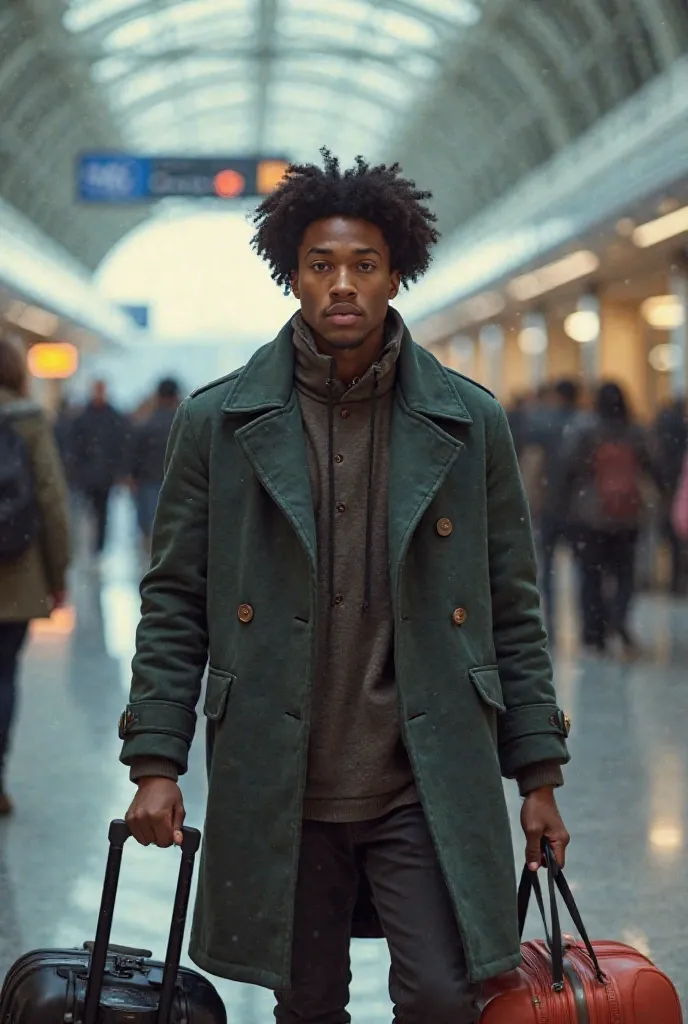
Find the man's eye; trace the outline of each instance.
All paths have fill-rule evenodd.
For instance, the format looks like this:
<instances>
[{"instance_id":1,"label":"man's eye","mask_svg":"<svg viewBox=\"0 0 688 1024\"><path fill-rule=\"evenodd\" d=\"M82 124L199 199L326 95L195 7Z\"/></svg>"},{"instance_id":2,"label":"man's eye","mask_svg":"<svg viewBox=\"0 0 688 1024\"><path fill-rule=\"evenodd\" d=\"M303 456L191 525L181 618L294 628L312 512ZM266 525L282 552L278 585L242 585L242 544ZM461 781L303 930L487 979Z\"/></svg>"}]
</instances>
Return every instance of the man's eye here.
<instances>
[{"instance_id":1,"label":"man's eye","mask_svg":"<svg viewBox=\"0 0 688 1024\"><path fill-rule=\"evenodd\" d=\"M312 269L319 272L324 271L328 269L328 264L322 261L318 261L311 265Z\"/></svg>"},{"instance_id":2,"label":"man's eye","mask_svg":"<svg viewBox=\"0 0 688 1024\"><path fill-rule=\"evenodd\" d=\"M375 270L375 264L369 261L366 261L360 264L359 263L359 268L365 272L370 272Z\"/></svg>"}]
</instances>

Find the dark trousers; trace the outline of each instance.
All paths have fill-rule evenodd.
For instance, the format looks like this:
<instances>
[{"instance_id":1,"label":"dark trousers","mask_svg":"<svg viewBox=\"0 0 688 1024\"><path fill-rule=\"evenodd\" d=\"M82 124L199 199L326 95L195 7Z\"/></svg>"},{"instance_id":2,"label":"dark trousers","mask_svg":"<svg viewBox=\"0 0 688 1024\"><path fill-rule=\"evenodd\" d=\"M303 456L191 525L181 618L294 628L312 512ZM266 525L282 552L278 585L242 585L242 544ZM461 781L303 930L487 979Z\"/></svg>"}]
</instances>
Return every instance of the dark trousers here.
<instances>
[{"instance_id":1,"label":"dark trousers","mask_svg":"<svg viewBox=\"0 0 688 1024\"><path fill-rule=\"evenodd\" d=\"M351 1018L347 1011L351 976L349 950L353 913L362 871L367 878L392 958L389 985L396 1024L474 1024L480 1016L475 1001L477 989L469 984L463 948L450 900L421 806L417 804L397 810L383 818L355 824L304 822L296 896L292 962L292 991L277 994L276 1021L315 1024L349 1024Z\"/></svg>"},{"instance_id":2,"label":"dark trousers","mask_svg":"<svg viewBox=\"0 0 688 1024\"><path fill-rule=\"evenodd\" d=\"M602 648L613 632L625 633L630 605L634 594L635 582L635 558L638 535L637 529L622 529L615 532L583 529L576 534L574 550L582 572L581 596L583 631L583 642L588 645ZM612 594L608 597L605 590L608 583Z\"/></svg>"},{"instance_id":3,"label":"dark trousers","mask_svg":"<svg viewBox=\"0 0 688 1024\"><path fill-rule=\"evenodd\" d=\"M96 530L95 550L98 555L104 550L107 530L109 497L111 488L106 486L84 488L84 496L91 508L94 517Z\"/></svg>"},{"instance_id":4,"label":"dark trousers","mask_svg":"<svg viewBox=\"0 0 688 1024\"><path fill-rule=\"evenodd\" d=\"M19 656L27 634L28 623L0 622L0 792L2 788L3 771L10 738L10 734L16 703L16 684Z\"/></svg>"},{"instance_id":5,"label":"dark trousers","mask_svg":"<svg viewBox=\"0 0 688 1024\"><path fill-rule=\"evenodd\" d=\"M556 645L556 594L555 561L556 553L559 543L565 540L564 530L558 518L543 512L538 532L539 585L543 600L543 612L549 640L552 647Z\"/></svg>"},{"instance_id":6,"label":"dark trousers","mask_svg":"<svg viewBox=\"0 0 688 1024\"><path fill-rule=\"evenodd\" d=\"M141 482L137 486L135 497L138 524L141 535L146 541L150 540L161 487L159 483Z\"/></svg>"},{"instance_id":7,"label":"dark trousers","mask_svg":"<svg viewBox=\"0 0 688 1024\"><path fill-rule=\"evenodd\" d=\"M663 533L669 545L671 561L671 592L677 595L682 594L685 588L685 569L684 565L685 555L685 543L676 533L669 515L663 525Z\"/></svg>"}]
</instances>

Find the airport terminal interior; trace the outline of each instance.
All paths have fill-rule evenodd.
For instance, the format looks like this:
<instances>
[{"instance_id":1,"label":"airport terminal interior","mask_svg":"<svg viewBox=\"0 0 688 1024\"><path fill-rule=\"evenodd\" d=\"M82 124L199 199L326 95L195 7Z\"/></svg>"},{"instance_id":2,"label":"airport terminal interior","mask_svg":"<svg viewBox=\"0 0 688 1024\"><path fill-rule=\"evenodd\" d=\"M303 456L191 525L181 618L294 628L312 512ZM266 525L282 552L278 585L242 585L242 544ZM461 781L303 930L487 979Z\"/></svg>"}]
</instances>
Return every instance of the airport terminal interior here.
<instances>
[{"instance_id":1,"label":"airport terminal interior","mask_svg":"<svg viewBox=\"0 0 688 1024\"><path fill-rule=\"evenodd\" d=\"M556 795L571 837L566 872L591 937L629 943L671 977L687 1011L688 825L688 361L688 7L685 0L300 0L0 0L0 339L14 344L28 359L31 398L41 406L64 462L72 538L67 594L50 618L33 618L19 671L17 710L0 795L0 921L0 982L16 958L29 949L78 946L95 935L110 820L124 815L135 790L119 757L118 719L127 701L155 499L124 461L105 489L107 522L74 461L72 441L94 403L106 404L122 436L133 437L162 405L244 364L297 310L250 248L250 212L279 186L289 163L317 162L325 145L348 167L359 153L376 164L397 162L431 198L441 237L429 272L395 303L415 338L443 364L489 388L506 409L530 507L558 699L571 724L565 785ZM565 435L555 433L562 409L591 430L610 385L619 386L633 431L647 456L632 541L604 586L625 586L629 617L611 638L588 628L595 567L564 529L548 546L552 493L542 481L565 471ZM164 954L178 860L176 851L140 848L127 845L112 940ZM355 1024L390 1022L387 945L378 939L354 939L350 1014ZM259 1024L272 1018L273 996L266 990L215 978L231 1023ZM206 794L205 725L200 708L189 773L182 780L188 823L202 828ZM505 780L517 865L524 863L518 788ZM542 937L542 924L531 910L524 938Z\"/></svg>"}]
</instances>

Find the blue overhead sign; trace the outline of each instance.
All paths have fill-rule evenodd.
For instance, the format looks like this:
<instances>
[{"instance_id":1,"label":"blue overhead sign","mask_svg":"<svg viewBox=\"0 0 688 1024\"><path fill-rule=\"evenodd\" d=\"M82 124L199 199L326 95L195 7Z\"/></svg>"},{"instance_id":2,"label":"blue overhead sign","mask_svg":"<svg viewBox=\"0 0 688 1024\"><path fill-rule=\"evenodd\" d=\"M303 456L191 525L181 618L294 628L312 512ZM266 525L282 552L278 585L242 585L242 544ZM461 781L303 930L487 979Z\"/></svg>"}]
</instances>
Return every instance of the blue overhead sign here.
<instances>
[{"instance_id":1,"label":"blue overhead sign","mask_svg":"<svg viewBox=\"0 0 688 1024\"><path fill-rule=\"evenodd\" d=\"M149 194L148 185L151 173L150 160L126 155L83 155L79 161L77 176L78 195L81 200L93 202L131 202L147 198Z\"/></svg>"},{"instance_id":2,"label":"blue overhead sign","mask_svg":"<svg viewBox=\"0 0 688 1024\"><path fill-rule=\"evenodd\" d=\"M79 157L76 171L78 199L88 203L130 203L171 197L188 198L229 198L268 195L281 180L287 167L287 161L281 158L163 157L141 157L129 154L105 153L101 154L85 154Z\"/></svg>"}]
</instances>

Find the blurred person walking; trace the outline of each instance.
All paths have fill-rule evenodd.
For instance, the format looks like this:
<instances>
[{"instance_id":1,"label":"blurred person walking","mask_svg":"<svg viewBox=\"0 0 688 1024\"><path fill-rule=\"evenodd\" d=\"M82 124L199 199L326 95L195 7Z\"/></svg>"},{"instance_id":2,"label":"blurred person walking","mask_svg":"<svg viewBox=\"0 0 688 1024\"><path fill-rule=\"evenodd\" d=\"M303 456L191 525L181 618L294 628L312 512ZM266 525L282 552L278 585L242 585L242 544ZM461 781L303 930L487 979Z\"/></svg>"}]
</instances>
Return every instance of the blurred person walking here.
<instances>
[{"instance_id":1,"label":"blurred person walking","mask_svg":"<svg viewBox=\"0 0 688 1024\"><path fill-rule=\"evenodd\" d=\"M548 389L545 397L536 408L532 409L523 433L523 446L521 462L527 492L530 496L538 546L540 588L543 596L545 619L551 648L556 646L556 594L555 561L558 547L566 538L566 526L561 507L561 490L565 468L562 453L566 439L579 421L579 407L580 387L575 380L563 379Z\"/></svg>"},{"instance_id":2,"label":"blurred person walking","mask_svg":"<svg viewBox=\"0 0 688 1024\"><path fill-rule=\"evenodd\" d=\"M540 612L532 537L513 444L504 411L490 393L447 368L414 342L391 301L426 270L437 235L423 194L394 167L371 167L361 158L347 172L324 150L325 166L293 166L257 212L254 245L278 285L291 288L302 307L273 342L261 348L243 369L201 388L183 403L175 420L154 528L152 566L142 584L142 615L129 705L121 716L122 757L138 790L126 817L139 843L178 843L185 809L177 778L186 771L205 665L210 664L205 700L209 788L191 956L205 971L276 990L276 1020L348 1023L351 935L386 936L391 955L390 992L399 1024L472 1024L478 1020L477 984L520 963L513 850L501 775L519 780L528 866L538 870L543 835L550 837L562 864L568 839L553 792L563 781L568 726L556 700Z\"/></svg>"},{"instance_id":3,"label":"blurred person walking","mask_svg":"<svg viewBox=\"0 0 688 1024\"><path fill-rule=\"evenodd\" d=\"M684 397L679 397L659 413L655 424L653 436L656 464L663 487L662 514L662 530L670 549L671 557L671 592L678 595L685 591L686 581L686 562L685 539L678 535L672 522L672 509L681 478L684 461L688 448L688 422L686 418L686 403Z\"/></svg>"},{"instance_id":4,"label":"blurred person walking","mask_svg":"<svg viewBox=\"0 0 688 1024\"><path fill-rule=\"evenodd\" d=\"M659 483L643 429L632 421L624 393L616 383L605 383L597 391L594 417L571 435L565 449L561 493L561 518L565 522L582 573L581 594L582 641L586 648L604 654L612 637L617 636L627 654L638 648L627 623L635 588L635 555L644 506L643 487L645 479Z\"/></svg>"},{"instance_id":5,"label":"blurred person walking","mask_svg":"<svg viewBox=\"0 0 688 1024\"><path fill-rule=\"evenodd\" d=\"M4 782L11 728L15 711L19 659L26 640L31 619L47 617L64 602L69 554L69 516L67 490L60 458L51 428L38 405L29 398L29 382L24 353L8 341L0 338L0 815L7 815L13 808Z\"/></svg>"},{"instance_id":6,"label":"blurred person walking","mask_svg":"<svg viewBox=\"0 0 688 1024\"><path fill-rule=\"evenodd\" d=\"M124 473L129 427L124 417L108 402L106 384L102 381L97 381L93 384L90 401L74 421L71 432L71 452L74 463L77 486L90 507L95 523L95 554L100 555L105 547L108 519L108 505L111 491L116 482Z\"/></svg>"},{"instance_id":7,"label":"blurred person walking","mask_svg":"<svg viewBox=\"0 0 688 1024\"><path fill-rule=\"evenodd\" d=\"M180 389L177 381L171 378L162 379L157 387L155 407L151 414L134 428L131 447L130 473L136 506L138 523L144 545L149 549L154 518L164 474L164 460L170 432L180 401Z\"/></svg>"}]
</instances>

